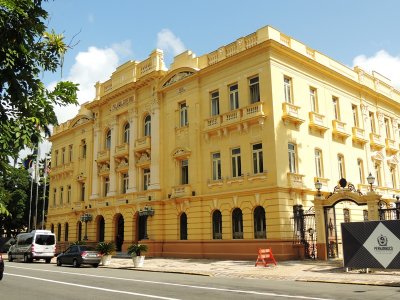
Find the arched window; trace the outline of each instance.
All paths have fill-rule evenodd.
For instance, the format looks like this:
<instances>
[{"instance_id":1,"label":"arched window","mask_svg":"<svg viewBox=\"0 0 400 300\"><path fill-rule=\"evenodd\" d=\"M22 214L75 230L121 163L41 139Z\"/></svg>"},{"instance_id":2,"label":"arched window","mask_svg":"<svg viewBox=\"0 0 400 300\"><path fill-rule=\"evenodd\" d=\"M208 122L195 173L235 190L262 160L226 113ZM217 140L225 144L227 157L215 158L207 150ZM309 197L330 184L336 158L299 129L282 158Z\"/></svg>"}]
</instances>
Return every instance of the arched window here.
<instances>
[{"instance_id":1,"label":"arched window","mask_svg":"<svg viewBox=\"0 0 400 300\"><path fill-rule=\"evenodd\" d=\"M222 215L220 211L219 210L215 210L213 213L212 219L213 225L213 239L222 239Z\"/></svg>"},{"instance_id":2,"label":"arched window","mask_svg":"<svg viewBox=\"0 0 400 300\"><path fill-rule=\"evenodd\" d=\"M186 213L182 213L180 217L180 240L187 240L187 217Z\"/></svg>"},{"instance_id":3,"label":"arched window","mask_svg":"<svg viewBox=\"0 0 400 300\"><path fill-rule=\"evenodd\" d=\"M57 241L60 242L61 240L61 226L60 222L57 226Z\"/></svg>"},{"instance_id":4,"label":"arched window","mask_svg":"<svg viewBox=\"0 0 400 300\"><path fill-rule=\"evenodd\" d=\"M111 147L111 131L109 128L106 133L105 146L107 150L108 148L108 151Z\"/></svg>"},{"instance_id":5,"label":"arched window","mask_svg":"<svg viewBox=\"0 0 400 300\"><path fill-rule=\"evenodd\" d=\"M147 115L144 120L144 136L151 136L151 116L149 115Z\"/></svg>"},{"instance_id":6,"label":"arched window","mask_svg":"<svg viewBox=\"0 0 400 300\"><path fill-rule=\"evenodd\" d=\"M98 221L98 240L99 242L103 242L105 237L105 221L103 217L101 216Z\"/></svg>"},{"instance_id":7,"label":"arched window","mask_svg":"<svg viewBox=\"0 0 400 300\"><path fill-rule=\"evenodd\" d=\"M64 234L65 232L64 237L64 241L68 241L69 226L69 224L67 223L65 223Z\"/></svg>"},{"instance_id":8,"label":"arched window","mask_svg":"<svg viewBox=\"0 0 400 300\"><path fill-rule=\"evenodd\" d=\"M129 122L128 124L127 122L124 127L124 131L123 142L127 144L129 144L130 127L130 126Z\"/></svg>"},{"instance_id":9,"label":"arched window","mask_svg":"<svg viewBox=\"0 0 400 300\"><path fill-rule=\"evenodd\" d=\"M266 237L266 226L265 209L261 206L259 206L255 208L254 213L254 238L257 239L265 239Z\"/></svg>"},{"instance_id":10,"label":"arched window","mask_svg":"<svg viewBox=\"0 0 400 300\"><path fill-rule=\"evenodd\" d=\"M240 208L235 208L232 213L232 223L233 239L243 239L243 217L242 212Z\"/></svg>"}]
</instances>

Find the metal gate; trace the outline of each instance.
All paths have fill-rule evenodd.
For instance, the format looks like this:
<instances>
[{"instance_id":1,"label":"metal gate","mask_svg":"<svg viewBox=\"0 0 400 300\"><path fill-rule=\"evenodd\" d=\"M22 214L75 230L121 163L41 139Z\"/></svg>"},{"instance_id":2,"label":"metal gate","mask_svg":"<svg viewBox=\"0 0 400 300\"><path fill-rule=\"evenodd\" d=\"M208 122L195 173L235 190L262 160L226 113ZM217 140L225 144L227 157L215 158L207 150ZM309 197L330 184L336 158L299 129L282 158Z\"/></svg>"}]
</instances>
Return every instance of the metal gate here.
<instances>
[{"instance_id":1,"label":"metal gate","mask_svg":"<svg viewBox=\"0 0 400 300\"><path fill-rule=\"evenodd\" d=\"M384 201L380 200L378 203L379 220L399 220L400 218L400 202L396 200L396 203L390 203L389 205Z\"/></svg>"},{"instance_id":2,"label":"metal gate","mask_svg":"<svg viewBox=\"0 0 400 300\"><path fill-rule=\"evenodd\" d=\"M305 258L310 258L314 259L317 258L317 251L316 242L317 236L315 220L315 212L314 207L309 208L306 212L301 205L294 205L293 208L294 230L293 241L294 244L303 244L305 251Z\"/></svg>"}]
</instances>

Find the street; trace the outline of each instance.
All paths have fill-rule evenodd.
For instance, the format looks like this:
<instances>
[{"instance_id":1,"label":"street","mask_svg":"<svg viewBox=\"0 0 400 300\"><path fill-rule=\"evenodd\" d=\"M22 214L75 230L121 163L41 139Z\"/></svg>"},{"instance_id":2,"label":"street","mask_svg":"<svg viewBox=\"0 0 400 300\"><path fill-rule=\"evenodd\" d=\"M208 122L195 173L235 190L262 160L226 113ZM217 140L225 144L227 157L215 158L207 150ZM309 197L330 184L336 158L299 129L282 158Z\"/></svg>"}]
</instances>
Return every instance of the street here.
<instances>
[{"instance_id":1,"label":"street","mask_svg":"<svg viewBox=\"0 0 400 300\"><path fill-rule=\"evenodd\" d=\"M330 299L388 299L398 299L400 295L400 287L387 287L359 285L336 284L270 280L264 280L215 277L134 270L83 267L79 268L65 267L58 267L54 264L48 264L37 262L29 264L14 262L7 262L4 277L0 283L1 299L109 299L117 296L119 300L128 299L257 299L313 299L317 300Z\"/></svg>"}]
</instances>

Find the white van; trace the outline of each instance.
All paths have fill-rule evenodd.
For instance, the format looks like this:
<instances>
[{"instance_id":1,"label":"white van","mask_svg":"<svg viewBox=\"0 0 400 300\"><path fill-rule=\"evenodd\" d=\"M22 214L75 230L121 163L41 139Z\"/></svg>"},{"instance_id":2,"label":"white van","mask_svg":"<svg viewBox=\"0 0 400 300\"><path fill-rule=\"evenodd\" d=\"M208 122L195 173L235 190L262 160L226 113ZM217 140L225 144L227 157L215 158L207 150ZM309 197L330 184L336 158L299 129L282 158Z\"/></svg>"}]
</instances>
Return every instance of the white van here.
<instances>
[{"instance_id":1,"label":"white van","mask_svg":"<svg viewBox=\"0 0 400 300\"><path fill-rule=\"evenodd\" d=\"M37 260L44 259L46 263L50 263L51 259L55 256L56 246L56 241L55 234L50 231L46 230L34 230L29 233L22 233L17 235L17 239L15 244L11 246L8 252L8 260L11 261L15 259L23 260L25 262L32 262L33 260Z\"/></svg>"}]
</instances>

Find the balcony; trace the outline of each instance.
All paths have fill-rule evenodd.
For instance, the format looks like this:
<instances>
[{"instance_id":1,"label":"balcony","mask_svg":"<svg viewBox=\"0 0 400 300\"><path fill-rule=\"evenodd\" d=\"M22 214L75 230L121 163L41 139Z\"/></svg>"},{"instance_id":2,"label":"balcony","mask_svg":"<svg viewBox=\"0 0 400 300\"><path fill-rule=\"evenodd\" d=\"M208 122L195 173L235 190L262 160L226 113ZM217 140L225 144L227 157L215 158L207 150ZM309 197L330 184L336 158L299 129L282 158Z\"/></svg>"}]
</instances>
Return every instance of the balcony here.
<instances>
[{"instance_id":1,"label":"balcony","mask_svg":"<svg viewBox=\"0 0 400 300\"><path fill-rule=\"evenodd\" d=\"M383 143L379 134L371 133L370 134L370 144L371 148L378 150L382 149L385 145Z\"/></svg>"},{"instance_id":2,"label":"balcony","mask_svg":"<svg viewBox=\"0 0 400 300\"><path fill-rule=\"evenodd\" d=\"M333 132L332 131L333 135L337 138L346 139L351 135L349 134L348 134L345 127L346 125L347 124L343 122L338 120L332 120Z\"/></svg>"},{"instance_id":3,"label":"balcony","mask_svg":"<svg viewBox=\"0 0 400 300\"><path fill-rule=\"evenodd\" d=\"M128 155L129 148L129 144L125 143L124 143L115 147L115 157L128 157L129 153Z\"/></svg>"},{"instance_id":4,"label":"balcony","mask_svg":"<svg viewBox=\"0 0 400 300\"><path fill-rule=\"evenodd\" d=\"M363 129L356 127L352 127L352 140L356 143L358 143L362 145L365 145L368 141L365 137L365 133L364 129Z\"/></svg>"},{"instance_id":5,"label":"balcony","mask_svg":"<svg viewBox=\"0 0 400 300\"><path fill-rule=\"evenodd\" d=\"M386 138L385 141L386 147L386 151L391 154L396 154L399 150L399 149L397 145L395 140L390 139Z\"/></svg>"},{"instance_id":6,"label":"balcony","mask_svg":"<svg viewBox=\"0 0 400 300\"><path fill-rule=\"evenodd\" d=\"M110 159L110 151L107 149L103 150L99 152L98 151L97 158L97 162L102 162L111 160Z\"/></svg>"},{"instance_id":7,"label":"balcony","mask_svg":"<svg viewBox=\"0 0 400 300\"><path fill-rule=\"evenodd\" d=\"M282 105L283 114L282 118L285 123L285 124L290 123L294 124L297 127L303 123L305 121L299 117L300 106L296 106L290 103L284 102Z\"/></svg>"},{"instance_id":8,"label":"balcony","mask_svg":"<svg viewBox=\"0 0 400 300\"><path fill-rule=\"evenodd\" d=\"M257 124L263 125L265 117L266 117L263 110L263 102L257 102L242 108L238 109L219 115L213 116L204 120L204 130L206 134L207 139L209 135L216 134L221 135L222 131L225 135L228 130L238 130L247 129L248 125Z\"/></svg>"},{"instance_id":9,"label":"balcony","mask_svg":"<svg viewBox=\"0 0 400 300\"><path fill-rule=\"evenodd\" d=\"M287 173L288 185L289 187L297 189L304 189L305 187L304 180L302 179L306 176L305 175L294 173L289 172Z\"/></svg>"},{"instance_id":10,"label":"balcony","mask_svg":"<svg viewBox=\"0 0 400 300\"><path fill-rule=\"evenodd\" d=\"M323 133L329 128L325 126L324 121L324 116L318 113L314 112L309 112L309 121L310 119L309 127L319 131L322 133Z\"/></svg>"},{"instance_id":11,"label":"balcony","mask_svg":"<svg viewBox=\"0 0 400 300\"><path fill-rule=\"evenodd\" d=\"M134 151L137 153L146 152L150 152L151 146L151 137L147 136L145 136L145 137L137 139L135 142L135 147Z\"/></svg>"}]
</instances>

